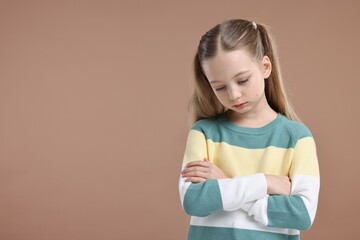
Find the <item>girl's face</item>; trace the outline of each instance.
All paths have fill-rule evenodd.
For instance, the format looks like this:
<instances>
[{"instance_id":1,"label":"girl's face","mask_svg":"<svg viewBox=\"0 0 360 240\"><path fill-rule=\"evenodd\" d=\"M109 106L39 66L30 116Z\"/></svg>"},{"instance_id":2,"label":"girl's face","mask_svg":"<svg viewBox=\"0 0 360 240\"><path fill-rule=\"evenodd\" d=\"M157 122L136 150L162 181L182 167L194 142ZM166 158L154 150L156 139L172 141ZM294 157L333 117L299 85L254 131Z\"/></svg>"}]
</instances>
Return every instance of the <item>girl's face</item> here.
<instances>
[{"instance_id":1,"label":"girl's face","mask_svg":"<svg viewBox=\"0 0 360 240\"><path fill-rule=\"evenodd\" d=\"M202 63L204 72L215 94L222 105L226 108L240 114L258 113L269 108L264 91L266 78L271 74L271 63L268 57L266 56L260 61L254 59L244 50L236 50L228 52L221 51L214 57Z\"/></svg>"}]
</instances>

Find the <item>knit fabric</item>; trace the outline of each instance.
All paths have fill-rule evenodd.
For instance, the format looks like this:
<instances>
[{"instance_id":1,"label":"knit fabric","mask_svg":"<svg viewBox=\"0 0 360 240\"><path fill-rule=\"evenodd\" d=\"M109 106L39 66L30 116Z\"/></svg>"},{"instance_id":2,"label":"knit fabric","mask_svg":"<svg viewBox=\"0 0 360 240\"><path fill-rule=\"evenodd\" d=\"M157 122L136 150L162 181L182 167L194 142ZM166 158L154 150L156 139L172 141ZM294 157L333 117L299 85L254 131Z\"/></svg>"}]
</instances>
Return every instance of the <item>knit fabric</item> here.
<instances>
[{"instance_id":1,"label":"knit fabric","mask_svg":"<svg viewBox=\"0 0 360 240\"><path fill-rule=\"evenodd\" d=\"M300 239L300 230L309 229L314 220L317 206L320 184L318 163L315 144L312 134L304 124L289 120L285 116L278 114L276 119L261 128L249 128L239 126L229 121L225 113L214 118L201 120L195 123L189 132L183 162L182 169L189 162L201 160L207 157L209 161L221 168L229 178L216 180L210 179L202 183L190 183L180 176L179 184L180 198L184 211L191 216L188 240L254 240L264 239L269 240L292 239ZM265 174L270 174L291 177L291 195L268 195Z\"/></svg>"}]
</instances>

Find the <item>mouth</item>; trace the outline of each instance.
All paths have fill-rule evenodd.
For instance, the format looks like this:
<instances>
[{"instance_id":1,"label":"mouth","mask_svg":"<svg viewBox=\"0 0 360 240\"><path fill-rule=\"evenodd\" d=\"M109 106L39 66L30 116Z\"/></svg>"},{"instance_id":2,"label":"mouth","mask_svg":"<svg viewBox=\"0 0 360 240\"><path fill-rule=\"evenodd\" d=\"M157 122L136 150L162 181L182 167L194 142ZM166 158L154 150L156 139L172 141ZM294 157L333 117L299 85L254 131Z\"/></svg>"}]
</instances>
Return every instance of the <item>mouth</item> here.
<instances>
[{"instance_id":1,"label":"mouth","mask_svg":"<svg viewBox=\"0 0 360 240\"><path fill-rule=\"evenodd\" d=\"M233 105L233 107L238 108L243 108L247 103L248 102L244 102L244 103Z\"/></svg>"}]
</instances>

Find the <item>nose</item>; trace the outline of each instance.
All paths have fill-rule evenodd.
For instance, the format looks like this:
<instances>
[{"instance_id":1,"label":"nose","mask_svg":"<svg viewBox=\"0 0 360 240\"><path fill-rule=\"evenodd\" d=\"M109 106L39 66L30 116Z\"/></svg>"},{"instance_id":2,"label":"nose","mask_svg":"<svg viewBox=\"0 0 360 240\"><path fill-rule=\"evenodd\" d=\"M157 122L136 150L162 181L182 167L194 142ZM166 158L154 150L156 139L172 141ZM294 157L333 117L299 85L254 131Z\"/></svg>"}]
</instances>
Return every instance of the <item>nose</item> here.
<instances>
[{"instance_id":1,"label":"nose","mask_svg":"<svg viewBox=\"0 0 360 240\"><path fill-rule=\"evenodd\" d=\"M228 93L231 101L234 101L240 98L242 95L241 90L236 87L232 87L230 88L229 86L228 91Z\"/></svg>"}]
</instances>

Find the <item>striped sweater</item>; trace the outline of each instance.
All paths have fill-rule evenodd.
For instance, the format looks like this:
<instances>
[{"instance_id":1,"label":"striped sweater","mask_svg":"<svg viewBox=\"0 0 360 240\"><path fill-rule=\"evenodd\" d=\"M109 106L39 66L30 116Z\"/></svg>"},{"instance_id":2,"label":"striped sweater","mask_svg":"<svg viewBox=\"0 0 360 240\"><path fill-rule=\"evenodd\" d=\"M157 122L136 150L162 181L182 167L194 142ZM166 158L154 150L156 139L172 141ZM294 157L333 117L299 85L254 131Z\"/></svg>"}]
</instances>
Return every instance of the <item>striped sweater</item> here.
<instances>
[{"instance_id":1,"label":"striped sweater","mask_svg":"<svg viewBox=\"0 0 360 240\"><path fill-rule=\"evenodd\" d=\"M300 230L306 230L312 225L316 212L320 185L318 163L314 139L308 129L304 124L288 120L285 116L278 114L277 118L265 126L258 128L241 127L227 120L226 114L224 113L214 118L201 120L195 123L189 132L183 162L183 169L187 163L205 158L222 169L229 178L216 180L210 179L202 183L190 183L180 176L179 187L181 203L186 213L191 216L188 240L238 240L242 239L251 240L260 240L300 239ZM291 177L291 195L268 195L265 174L287 176Z\"/></svg>"}]
</instances>

